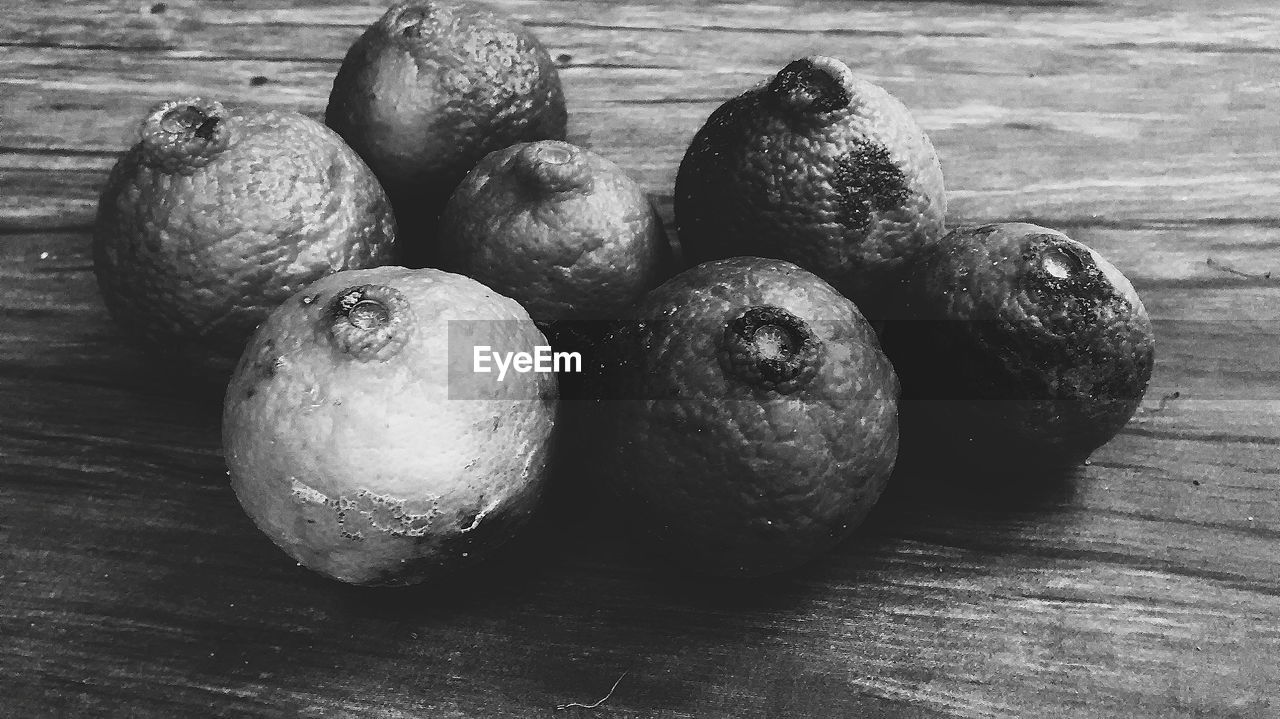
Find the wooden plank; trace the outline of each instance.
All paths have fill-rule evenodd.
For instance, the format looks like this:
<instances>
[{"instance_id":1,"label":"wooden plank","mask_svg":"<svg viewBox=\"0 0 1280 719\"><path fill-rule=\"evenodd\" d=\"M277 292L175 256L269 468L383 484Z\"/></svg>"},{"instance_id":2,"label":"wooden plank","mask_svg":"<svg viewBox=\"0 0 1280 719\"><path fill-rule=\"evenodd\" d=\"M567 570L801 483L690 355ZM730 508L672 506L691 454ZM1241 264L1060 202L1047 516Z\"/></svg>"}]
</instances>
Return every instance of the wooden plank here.
<instances>
[{"instance_id":1,"label":"wooden plank","mask_svg":"<svg viewBox=\"0 0 1280 719\"><path fill-rule=\"evenodd\" d=\"M1208 13L1200 0L1115 0L1102 13L1095 2L1008 0L1004 2L844 2L825 0L806 2L802 12L789 12L786 4L763 2L702 2L681 4L536 0L498 0L486 3L536 28L587 26L618 29L708 33L726 29L752 30L765 34L809 33L822 35L871 34L947 36L961 34L974 26L997 25L1003 35L1059 41L1081 40L1137 44L1194 44L1232 49L1275 46L1274 5L1264 0L1233 2L1226 12ZM211 5L189 0L150 4L119 0L95 0L44 8L16 5L9 14L0 42L86 45L91 43L131 49L161 49L200 43L195 31L209 26L326 28L330 27L363 28L391 4L374 0L316 2L279 0L269 3L230 0ZM267 33L238 33L223 44L255 50L289 39L272 37Z\"/></svg>"},{"instance_id":2,"label":"wooden plank","mask_svg":"<svg viewBox=\"0 0 1280 719\"><path fill-rule=\"evenodd\" d=\"M368 599L408 607L323 582L291 566L245 520L225 486L218 449L216 397L194 398L150 382L151 371L118 337L97 302L82 235L11 235L3 245L7 351L0 364L4 408L1 453L13 476L4 489L18 511L6 521L9 587L3 620L28 657L41 657L40 682L17 696L36 703L58 690L69 708L145 701L156 711L203 705L213 694L227 713L285 707L369 711L387 704L516 717L581 690L573 683L603 684L602 664L636 672L633 702L684 697L678 712L723 717L743 709L913 706L968 716L1069 707L1080 700L1081 674L1062 672L1064 664L1088 671L1090 709L1118 717L1136 705L1154 713L1228 706L1241 697L1262 697L1275 676L1263 659L1278 648L1275 631L1280 587L1273 551L1280 524L1274 469L1280 400L1225 399L1236 382L1256 382L1275 365L1250 364L1254 341L1275 346L1274 338L1225 333L1223 357L1247 358L1237 372L1194 374L1183 362L1161 363L1153 395L1130 427L1062 488L996 503L955 497L908 478L891 492L866 536L781 589L786 613L756 609L751 661L724 653L729 632L741 630L741 607L691 610L680 584L655 591L649 566L605 526L589 528L605 547L579 547L573 534L543 536L530 588L452 610L436 623L406 608L327 630L315 612L335 620ZM481 625L480 653L495 652L466 672L467 690L394 667L446 665L423 646L422 637L453 648L472 642ZM352 657L354 653L416 688L309 682L323 673L322 656ZM290 630L312 635L309 664L279 661ZM547 661L545 652L497 653L511 639L562 648L580 658ZM242 607L228 618L208 598L194 607L174 602L182 587ZM93 671L96 654L108 645L123 664L111 677ZM1192 356L1209 342L1194 334L1161 344ZM477 706L477 684L517 695ZM1192 290L1191 302L1224 301L1221 287ZM1161 404L1155 392L1181 386L1186 397ZM293 598L259 613L254 597ZM356 650L353 637L377 637L379 649ZM169 687L167 705L151 702L156 683ZM76 586L44 569L68 566ZM1189 670L1178 662L1190 652L1203 663ZM1145 683L1154 675L1167 682L1155 695ZM53 651L74 634L76 650ZM1189 290L1152 287L1157 297ZM568 624L587 636L549 629ZM1192 333L1206 323L1174 323ZM56 533L75 525L75 539Z\"/></svg>"},{"instance_id":3,"label":"wooden plank","mask_svg":"<svg viewBox=\"0 0 1280 719\"><path fill-rule=\"evenodd\" d=\"M1280 56L1244 43L1235 54L1175 43L1050 45L1042 40L1011 42L996 31L996 20L988 17L986 29L973 37L929 38L926 46L885 36L824 38L818 47L788 35L718 30L707 35L653 31L626 44L622 61L609 61L619 30L566 27L565 53L582 62L562 70L571 113L571 139L610 155L660 194L669 190L686 141L720 101L762 79L793 56L819 50L861 60L858 69L902 97L933 137L942 157L956 217L1042 217L1062 221L1244 217L1271 221L1280 175L1275 144L1277 89L1257 79L1275 73ZM219 56L196 61L179 51L123 55L113 50L15 47L0 61L0 73L13 118L0 127L0 147L46 153L114 153L124 146L145 108L167 97L205 93L236 103L259 103L321 115L342 41L324 59L296 60L237 59ZM285 36L305 47L325 46L307 26ZM63 201L46 213L28 210L32 217L86 215Z\"/></svg>"},{"instance_id":4,"label":"wooden plank","mask_svg":"<svg viewBox=\"0 0 1280 719\"><path fill-rule=\"evenodd\" d=\"M1188 472L1185 460L1199 455L1213 471L1197 487L1185 479L1099 460L1048 498L998 505L901 496L886 503L869 534L772 590L729 598L681 583L664 584L604 526L588 526L599 545L580 545L572 535L543 535L511 562L531 566L507 585L512 564L497 564L481 595L441 600L416 589L394 597L340 587L294 568L243 519L221 476L214 418L181 401L128 396L113 389L67 393L63 384L35 382L3 399L31 420L5 423L4 455L21 476L4 488L17 510L7 521L6 597L0 618L22 651L43 660L39 683L15 694L18 700L72 687L91 701L147 703L155 711L203 705L215 691L225 712L313 707L367 711L402 702L422 713L453 703L463 715L521 716L609 679L604 670L633 672L632 702L681 701L674 709L696 716L727 716L788 702L804 705L807 684L827 705L864 694L968 716L1061 709L1082 701L1105 717L1141 710L1164 716L1265 696L1276 671L1265 659L1280 648L1275 600L1280 578L1260 579L1257 570L1273 562L1275 515L1224 524L1201 521L1194 513L1210 504L1213 518L1273 506L1274 477L1223 470L1223 459L1241 452L1220 442L1157 438L1117 449L1117 456L1172 472ZM363 669L321 684L311 681L352 660ZM96 670L101 651L108 647L119 664L110 676ZM1239 467L1269 467L1270 454L1256 453ZM46 571L66 566L72 585ZM1180 422L1201 409L1180 405ZM166 687L163 703L154 702L156 685ZM372 687L360 683L369 675L385 679Z\"/></svg>"}]
</instances>

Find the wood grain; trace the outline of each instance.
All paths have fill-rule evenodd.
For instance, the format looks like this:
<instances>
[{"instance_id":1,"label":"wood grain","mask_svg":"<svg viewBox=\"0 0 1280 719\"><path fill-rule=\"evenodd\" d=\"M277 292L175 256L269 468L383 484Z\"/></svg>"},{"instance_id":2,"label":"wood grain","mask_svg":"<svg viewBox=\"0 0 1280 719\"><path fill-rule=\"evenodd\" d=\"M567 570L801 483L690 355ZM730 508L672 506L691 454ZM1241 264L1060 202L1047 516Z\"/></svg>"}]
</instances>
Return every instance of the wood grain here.
<instances>
[{"instance_id":1,"label":"wood grain","mask_svg":"<svg viewBox=\"0 0 1280 719\"><path fill-rule=\"evenodd\" d=\"M979 2L633 3L522 0L494 3L530 24L559 62L571 114L570 137L616 160L650 190L669 223L673 176L688 140L715 106L805 53L835 54L901 98L928 130L945 164L952 224L1020 218L1059 228L1102 251L1134 281L1158 326L1156 377L1142 409L1120 436L1072 474L991 488L942 474L901 473L861 534L820 563L773 582L720 587L678 578L630 545L608 518L564 497L546 507L527 540L453 587L376 591L336 586L290 563L247 520L224 480L216 390L197 392L126 344L106 316L93 278L88 237L102 180L143 112L156 101L188 93L322 114L332 76L348 45L385 8L381 2L106 1L36 5L0 0L0 52L0 693L15 716L540 717L1274 717L1280 713L1280 214L1280 9L1266 1ZM627 673L600 708L555 711L556 704L597 700Z\"/></svg>"}]
</instances>

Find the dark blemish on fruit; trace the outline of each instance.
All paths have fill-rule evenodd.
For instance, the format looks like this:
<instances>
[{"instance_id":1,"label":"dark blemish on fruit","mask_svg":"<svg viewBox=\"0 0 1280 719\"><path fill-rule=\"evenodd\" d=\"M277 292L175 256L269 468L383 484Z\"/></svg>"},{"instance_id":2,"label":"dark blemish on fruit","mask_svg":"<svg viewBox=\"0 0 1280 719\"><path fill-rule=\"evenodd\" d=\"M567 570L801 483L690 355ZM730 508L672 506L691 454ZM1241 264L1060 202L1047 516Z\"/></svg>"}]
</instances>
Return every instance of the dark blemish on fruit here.
<instances>
[{"instance_id":1,"label":"dark blemish on fruit","mask_svg":"<svg viewBox=\"0 0 1280 719\"><path fill-rule=\"evenodd\" d=\"M162 14L166 12L168 8L167 4L163 2L153 4L150 8L150 14Z\"/></svg>"},{"instance_id":2,"label":"dark blemish on fruit","mask_svg":"<svg viewBox=\"0 0 1280 719\"><path fill-rule=\"evenodd\" d=\"M566 53L561 53L555 58L555 62L560 66L564 66L568 64L572 61L572 56Z\"/></svg>"},{"instance_id":3,"label":"dark blemish on fruit","mask_svg":"<svg viewBox=\"0 0 1280 719\"><path fill-rule=\"evenodd\" d=\"M249 82L250 86L258 87L267 84L270 80L266 77L261 75L257 75L250 78Z\"/></svg>"},{"instance_id":4,"label":"dark blemish on fruit","mask_svg":"<svg viewBox=\"0 0 1280 719\"><path fill-rule=\"evenodd\" d=\"M274 378L284 366L285 362L284 358L279 355L264 362L260 361L258 364L259 373L262 378L268 380Z\"/></svg>"},{"instance_id":5,"label":"dark blemish on fruit","mask_svg":"<svg viewBox=\"0 0 1280 719\"><path fill-rule=\"evenodd\" d=\"M1193 480L1192 482L1193 486L1201 486L1201 482L1198 480Z\"/></svg>"},{"instance_id":6,"label":"dark blemish on fruit","mask_svg":"<svg viewBox=\"0 0 1280 719\"><path fill-rule=\"evenodd\" d=\"M1035 395L1061 400L1088 400L1088 407L1137 401L1145 389L1154 357L1152 344L1134 336L1137 346L1119 340L1106 325L1097 325L1099 317L1128 317L1131 311L1127 300L1100 269L1087 249L1059 234L1039 233L1021 238L1022 246L1020 273L1018 281L1027 306L1035 307L1040 327L1036 332L1018 334L992 324L974 327L993 356L1011 358L1014 362L997 362L986 375L992 377L1011 377L1008 386L1035 387Z\"/></svg>"},{"instance_id":7,"label":"dark blemish on fruit","mask_svg":"<svg viewBox=\"0 0 1280 719\"><path fill-rule=\"evenodd\" d=\"M838 79L825 70L820 69L807 59L800 59L792 62L782 69L769 84L768 89L778 97L786 100L789 104L813 112L830 112L847 106L851 98Z\"/></svg>"},{"instance_id":8,"label":"dark blemish on fruit","mask_svg":"<svg viewBox=\"0 0 1280 719\"><path fill-rule=\"evenodd\" d=\"M902 206L911 195L906 178L892 159L887 149L882 144L865 141L856 145L854 149L842 156L837 164L833 181L841 196L846 225L855 229L864 229L870 221L873 211L885 212Z\"/></svg>"},{"instance_id":9,"label":"dark blemish on fruit","mask_svg":"<svg viewBox=\"0 0 1280 719\"><path fill-rule=\"evenodd\" d=\"M354 498L344 497L340 498L347 507L363 520L369 529L379 531L396 537L418 537L426 533L433 519L440 511L433 506L423 511L412 511L407 506L407 501L388 495L381 495L365 489L359 489ZM339 515L346 514L340 510Z\"/></svg>"},{"instance_id":10,"label":"dark blemish on fruit","mask_svg":"<svg viewBox=\"0 0 1280 719\"><path fill-rule=\"evenodd\" d=\"M194 131L194 136L199 139L206 141L212 141L216 128L220 121L218 117L206 117Z\"/></svg>"},{"instance_id":11,"label":"dark blemish on fruit","mask_svg":"<svg viewBox=\"0 0 1280 719\"><path fill-rule=\"evenodd\" d=\"M398 537L417 537L426 533L432 520L441 512L436 506L438 501L435 497L430 500L430 505L424 512L411 512L406 507L406 501L387 495L380 495L365 489L357 490L354 497L342 495L332 499L295 479L293 483L293 496L301 501L323 505L333 510L343 538L365 540L367 531L383 532ZM355 529L352 524L362 524L363 528Z\"/></svg>"},{"instance_id":12,"label":"dark blemish on fruit","mask_svg":"<svg viewBox=\"0 0 1280 719\"><path fill-rule=\"evenodd\" d=\"M543 402L552 402L559 398L555 387L549 384L544 384L539 390L538 399Z\"/></svg>"},{"instance_id":13,"label":"dark blemish on fruit","mask_svg":"<svg viewBox=\"0 0 1280 719\"><path fill-rule=\"evenodd\" d=\"M283 358L275 353L276 346L274 340L268 339L258 348L252 364L252 370L261 382L269 381L283 365Z\"/></svg>"}]
</instances>

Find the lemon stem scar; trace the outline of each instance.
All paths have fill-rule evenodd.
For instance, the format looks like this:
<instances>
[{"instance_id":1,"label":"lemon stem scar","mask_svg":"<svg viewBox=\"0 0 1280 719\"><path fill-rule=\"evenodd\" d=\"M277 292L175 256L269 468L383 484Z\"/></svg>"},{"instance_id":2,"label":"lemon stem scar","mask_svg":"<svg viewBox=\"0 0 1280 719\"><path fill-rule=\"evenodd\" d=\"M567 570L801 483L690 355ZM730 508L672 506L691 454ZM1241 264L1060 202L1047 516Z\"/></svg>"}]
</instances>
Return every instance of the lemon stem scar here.
<instances>
[{"instance_id":1,"label":"lemon stem scar","mask_svg":"<svg viewBox=\"0 0 1280 719\"><path fill-rule=\"evenodd\" d=\"M727 377L757 388L788 394L807 386L813 379L821 363L821 342L806 322L783 308L774 306L759 306L750 308L726 323L719 350L720 364Z\"/></svg>"},{"instance_id":2,"label":"lemon stem scar","mask_svg":"<svg viewBox=\"0 0 1280 719\"><path fill-rule=\"evenodd\" d=\"M536 191L551 194L573 190L588 190L591 185L590 171L577 148L568 143L557 141L543 141L527 144L515 156L513 170L526 186Z\"/></svg>"},{"instance_id":3,"label":"lemon stem scar","mask_svg":"<svg viewBox=\"0 0 1280 719\"><path fill-rule=\"evenodd\" d=\"M781 70L768 85L768 90L786 106L799 112L812 113L826 113L849 106L851 99L848 83L851 72L842 62L833 58L814 56L793 61Z\"/></svg>"},{"instance_id":4,"label":"lemon stem scar","mask_svg":"<svg viewBox=\"0 0 1280 719\"><path fill-rule=\"evenodd\" d=\"M1043 251L1040 259L1041 267L1046 274L1056 279L1067 279L1077 274L1083 270L1083 264L1077 256L1060 247L1050 247Z\"/></svg>"},{"instance_id":5,"label":"lemon stem scar","mask_svg":"<svg viewBox=\"0 0 1280 719\"><path fill-rule=\"evenodd\" d=\"M550 165L562 165L572 160L574 154L569 147L561 145L538 145L535 150L534 153L539 160L544 163Z\"/></svg>"},{"instance_id":6,"label":"lemon stem scar","mask_svg":"<svg viewBox=\"0 0 1280 719\"><path fill-rule=\"evenodd\" d=\"M390 312L385 305L375 300L364 299L356 303L350 310L347 317L349 323L362 330L375 330L389 324Z\"/></svg>"},{"instance_id":7,"label":"lemon stem scar","mask_svg":"<svg viewBox=\"0 0 1280 719\"><path fill-rule=\"evenodd\" d=\"M344 355L361 362L389 360L396 355L407 342L413 331L412 311L406 298L396 288L380 285L362 285L347 288L336 294L328 304L321 318L322 333L326 335L334 348Z\"/></svg>"},{"instance_id":8,"label":"lemon stem scar","mask_svg":"<svg viewBox=\"0 0 1280 719\"><path fill-rule=\"evenodd\" d=\"M220 120L215 117L208 117L203 120L193 133L196 138L207 141L213 140L215 130Z\"/></svg>"},{"instance_id":9,"label":"lemon stem scar","mask_svg":"<svg viewBox=\"0 0 1280 719\"><path fill-rule=\"evenodd\" d=\"M159 124L160 129L177 141L201 141L207 143L214 140L217 127L221 121L220 117L195 104L179 104L161 113Z\"/></svg>"},{"instance_id":10,"label":"lemon stem scar","mask_svg":"<svg viewBox=\"0 0 1280 719\"><path fill-rule=\"evenodd\" d=\"M394 20L393 25L394 32L409 38L419 38L430 34L436 22L436 10L430 3L424 3L411 4L404 8Z\"/></svg>"},{"instance_id":11,"label":"lemon stem scar","mask_svg":"<svg viewBox=\"0 0 1280 719\"><path fill-rule=\"evenodd\" d=\"M761 326L754 331L752 339L757 354L761 359L769 360L784 361L794 354L796 343L795 339L786 328L770 324Z\"/></svg>"},{"instance_id":12,"label":"lemon stem scar","mask_svg":"<svg viewBox=\"0 0 1280 719\"><path fill-rule=\"evenodd\" d=\"M199 107L183 104L163 112L160 122L161 128L168 133L177 134L187 132L194 134L210 120L217 122L215 118L211 118Z\"/></svg>"},{"instance_id":13,"label":"lemon stem scar","mask_svg":"<svg viewBox=\"0 0 1280 719\"><path fill-rule=\"evenodd\" d=\"M195 97L165 102L154 109L144 120L141 127L141 146L144 159L152 166L167 172L189 174L209 163L229 146L232 141L227 112L220 103Z\"/></svg>"}]
</instances>

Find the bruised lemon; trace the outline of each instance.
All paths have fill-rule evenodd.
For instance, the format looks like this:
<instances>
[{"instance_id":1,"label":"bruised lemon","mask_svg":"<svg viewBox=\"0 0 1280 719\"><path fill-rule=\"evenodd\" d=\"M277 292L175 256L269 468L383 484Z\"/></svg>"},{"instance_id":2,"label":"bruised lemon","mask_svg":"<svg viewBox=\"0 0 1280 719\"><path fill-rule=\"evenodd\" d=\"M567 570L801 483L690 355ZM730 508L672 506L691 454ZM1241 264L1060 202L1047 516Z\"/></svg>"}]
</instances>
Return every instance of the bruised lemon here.
<instances>
[{"instance_id":1,"label":"bruised lemon","mask_svg":"<svg viewBox=\"0 0 1280 719\"><path fill-rule=\"evenodd\" d=\"M857 308L822 279L788 262L754 257L708 262L681 273L648 294L611 343L612 394L602 404L599 421L603 431L603 466L640 535L693 572L722 576L760 576L793 568L817 557L854 532L883 491L898 455L897 379L872 330Z\"/></svg>"},{"instance_id":2,"label":"bruised lemon","mask_svg":"<svg viewBox=\"0 0 1280 719\"><path fill-rule=\"evenodd\" d=\"M936 454L1001 469L1078 463L1115 436L1134 414L1148 386L1154 364L1155 338L1149 314L1129 280L1100 253L1056 230L1026 223L1000 223L954 229L916 269L907 293L906 318L887 324L883 339L903 380L905 439Z\"/></svg>"},{"instance_id":3,"label":"bruised lemon","mask_svg":"<svg viewBox=\"0 0 1280 719\"><path fill-rule=\"evenodd\" d=\"M943 234L946 199L939 160L931 142L902 103L879 86L858 77L839 59L816 55L791 62L767 82L719 106L694 137L680 165L675 187L674 210L680 242L688 257L695 262L744 254L786 259L822 277L856 302L864 313L876 321L887 311L885 298L901 280L903 271Z\"/></svg>"},{"instance_id":4,"label":"bruised lemon","mask_svg":"<svg viewBox=\"0 0 1280 719\"><path fill-rule=\"evenodd\" d=\"M466 277L437 270L387 267L333 274L307 287L273 312L253 336L226 391L223 419L223 443L232 486L244 509L262 531L299 563L335 579L361 585L402 585L432 579L481 558L517 534L535 508L541 494L557 407L555 374L509 372L503 377L475 371L472 347L530 353L547 342L519 304Z\"/></svg>"},{"instance_id":5,"label":"bruised lemon","mask_svg":"<svg viewBox=\"0 0 1280 719\"><path fill-rule=\"evenodd\" d=\"M391 261L396 228L389 200L368 166L333 131L298 113L253 109L229 109L212 99L186 98L157 105L141 122L139 142L119 158L100 196L93 241L94 268L106 306L114 320L156 354L175 359L195 374L224 383L252 330L281 302L319 277L338 271L376 266Z\"/></svg>"}]
</instances>

